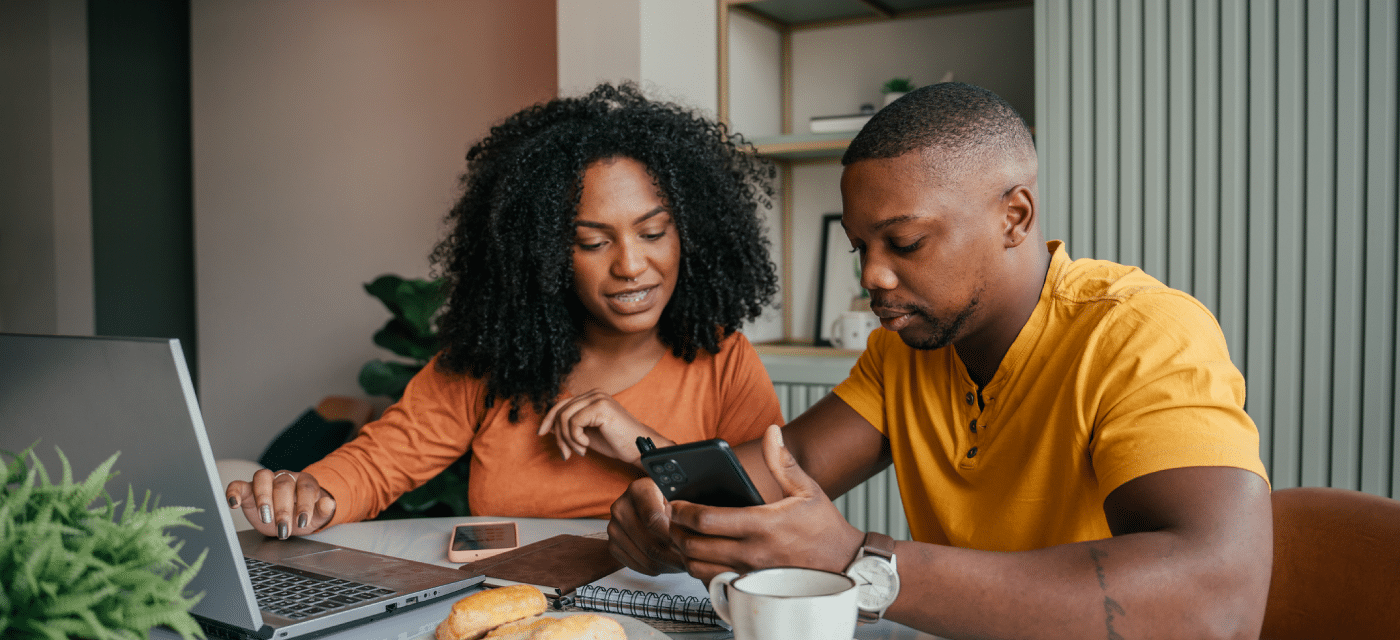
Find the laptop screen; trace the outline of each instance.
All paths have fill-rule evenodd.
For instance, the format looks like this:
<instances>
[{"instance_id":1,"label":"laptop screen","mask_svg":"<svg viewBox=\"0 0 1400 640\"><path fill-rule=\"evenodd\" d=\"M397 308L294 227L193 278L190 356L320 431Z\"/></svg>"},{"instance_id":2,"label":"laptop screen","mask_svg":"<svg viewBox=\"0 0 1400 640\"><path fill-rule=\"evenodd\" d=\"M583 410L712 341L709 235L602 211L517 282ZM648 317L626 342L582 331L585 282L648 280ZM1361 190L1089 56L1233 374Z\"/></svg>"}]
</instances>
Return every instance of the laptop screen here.
<instances>
[{"instance_id":1,"label":"laptop screen","mask_svg":"<svg viewBox=\"0 0 1400 640\"><path fill-rule=\"evenodd\" d=\"M53 477L62 472L55 446L70 460L75 478L82 479L115 452L121 452L114 467L118 475L105 487L115 500L126 500L128 485L140 501L148 489L160 504L202 508L188 518L201 529L173 528L167 532L186 541L180 555L190 563L207 547L210 554L189 588L206 594L191 612L247 630L263 626L246 573L240 570L243 561L184 359L178 340L42 336L0 334L0 411L5 425L0 431L0 449L16 453L37 442L35 452Z\"/></svg>"}]
</instances>

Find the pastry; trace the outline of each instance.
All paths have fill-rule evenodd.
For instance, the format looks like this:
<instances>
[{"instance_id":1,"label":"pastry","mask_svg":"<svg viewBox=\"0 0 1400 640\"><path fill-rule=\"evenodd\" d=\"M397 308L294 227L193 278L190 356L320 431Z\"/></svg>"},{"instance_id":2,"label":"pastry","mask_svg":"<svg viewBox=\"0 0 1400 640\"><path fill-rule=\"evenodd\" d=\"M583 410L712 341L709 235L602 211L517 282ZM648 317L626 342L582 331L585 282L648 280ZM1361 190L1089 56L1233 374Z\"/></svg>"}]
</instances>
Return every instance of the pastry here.
<instances>
[{"instance_id":1,"label":"pastry","mask_svg":"<svg viewBox=\"0 0 1400 640\"><path fill-rule=\"evenodd\" d=\"M528 636L529 640L626 640L626 633L620 624L611 618L594 614L578 614L561 618L553 619L551 624L540 627Z\"/></svg>"},{"instance_id":2,"label":"pastry","mask_svg":"<svg viewBox=\"0 0 1400 640\"><path fill-rule=\"evenodd\" d=\"M486 638L490 640L529 640L537 629L555 622L555 619L541 616L537 616L504 624L487 633Z\"/></svg>"},{"instance_id":3,"label":"pastry","mask_svg":"<svg viewBox=\"0 0 1400 640\"><path fill-rule=\"evenodd\" d=\"M544 594L537 588L526 585L515 585L476 592L457 601L448 617L436 629L436 640L480 640L491 630L503 624L539 615L545 611L547 604Z\"/></svg>"}]
</instances>

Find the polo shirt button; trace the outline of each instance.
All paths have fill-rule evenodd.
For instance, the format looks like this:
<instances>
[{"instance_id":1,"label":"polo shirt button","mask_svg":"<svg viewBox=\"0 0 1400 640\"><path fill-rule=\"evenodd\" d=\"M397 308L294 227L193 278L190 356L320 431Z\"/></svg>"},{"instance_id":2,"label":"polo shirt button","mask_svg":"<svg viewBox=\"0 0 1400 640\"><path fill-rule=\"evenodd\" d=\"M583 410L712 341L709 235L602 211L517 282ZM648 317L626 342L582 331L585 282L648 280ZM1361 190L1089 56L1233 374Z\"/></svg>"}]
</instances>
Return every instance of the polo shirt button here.
<instances>
[{"instance_id":1,"label":"polo shirt button","mask_svg":"<svg viewBox=\"0 0 1400 640\"><path fill-rule=\"evenodd\" d=\"M970 429L972 433L976 433L978 428L977 421L974 419L970 424Z\"/></svg>"},{"instance_id":2,"label":"polo shirt button","mask_svg":"<svg viewBox=\"0 0 1400 640\"><path fill-rule=\"evenodd\" d=\"M967 404L971 405L974 404L976 398L973 392L967 392L965 397Z\"/></svg>"},{"instance_id":3,"label":"polo shirt button","mask_svg":"<svg viewBox=\"0 0 1400 640\"><path fill-rule=\"evenodd\" d=\"M974 446L968 451L967 456L968 458L972 458L976 456L978 451L978 448Z\"/></svg>"}]
</instances>

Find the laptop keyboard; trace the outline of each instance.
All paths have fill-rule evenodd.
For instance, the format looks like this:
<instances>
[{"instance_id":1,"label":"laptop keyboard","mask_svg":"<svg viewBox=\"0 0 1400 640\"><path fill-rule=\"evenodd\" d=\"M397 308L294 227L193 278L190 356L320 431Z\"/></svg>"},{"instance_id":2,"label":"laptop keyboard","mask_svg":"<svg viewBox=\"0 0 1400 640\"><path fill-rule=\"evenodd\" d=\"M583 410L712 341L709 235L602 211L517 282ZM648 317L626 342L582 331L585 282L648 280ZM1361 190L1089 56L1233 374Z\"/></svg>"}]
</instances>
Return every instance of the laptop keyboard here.
<instances>
[{"instance_id":1,"label":"laptop keyboard","mask_svg":"<svg viewBox=\"0 0 1400 640\"><path fill-rule=\"evenodd\" d=\"M267 562L244 556L260 609L291 619L302 619L395 593L393 591L358 582L336 578L294 568L274 565Z\"/></svg>"}]
</instances>

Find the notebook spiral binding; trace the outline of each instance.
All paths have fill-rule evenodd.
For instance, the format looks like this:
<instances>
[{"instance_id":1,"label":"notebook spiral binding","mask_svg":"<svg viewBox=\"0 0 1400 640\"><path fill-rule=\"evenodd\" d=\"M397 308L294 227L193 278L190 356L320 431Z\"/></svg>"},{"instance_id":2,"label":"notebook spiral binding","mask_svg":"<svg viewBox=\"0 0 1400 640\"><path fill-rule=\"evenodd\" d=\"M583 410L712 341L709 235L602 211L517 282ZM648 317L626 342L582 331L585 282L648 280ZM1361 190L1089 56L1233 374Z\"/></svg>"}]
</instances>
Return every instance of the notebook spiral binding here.
<instances>
[{"instance_id":1,"label":"notebook spiral binding","mask_svg":"<svg viewBox=\"0 0 1400 640\"><path fill-rule=\"evenodd\" d=\"M573 605L580 608L627 615L698 624L722 625L708 598L698 598L689 596L661 594L649 592L586 585L575 590Z\"/></svg>"}]
</instances>

